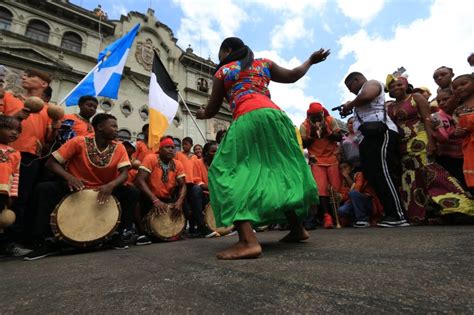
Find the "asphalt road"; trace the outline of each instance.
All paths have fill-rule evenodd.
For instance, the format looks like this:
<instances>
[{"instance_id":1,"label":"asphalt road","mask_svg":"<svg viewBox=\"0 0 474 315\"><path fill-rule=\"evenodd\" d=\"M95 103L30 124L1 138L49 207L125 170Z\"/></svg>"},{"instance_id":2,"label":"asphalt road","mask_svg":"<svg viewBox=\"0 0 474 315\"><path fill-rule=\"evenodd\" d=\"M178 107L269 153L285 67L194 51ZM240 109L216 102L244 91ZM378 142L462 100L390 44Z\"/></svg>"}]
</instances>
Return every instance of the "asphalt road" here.
<instances>
[{"instance_id":1,"label":"asphalt road","mask_svg":"<svg viewBox=\"0 0 474 315\"><path fill-rule=\"evenodd\" d=\"M186 313L197 314L286 313L474 313L474 226L452 226L448 227L416 227L392 229L371 228L363 229L318 230L312 232L309 242L294 245L277 242L286 232L265 232L257 234L263 245L264 253L259 259L232 261L220 261L214 258L215 252L235 242L236 236L223 237L218 239L196 239L138 247L134 246L127 250L108 250L52 257L30 262L8 258L0 259L0 314L21 313L63 314L90 313Z\"/></svg>"}]
</instances>

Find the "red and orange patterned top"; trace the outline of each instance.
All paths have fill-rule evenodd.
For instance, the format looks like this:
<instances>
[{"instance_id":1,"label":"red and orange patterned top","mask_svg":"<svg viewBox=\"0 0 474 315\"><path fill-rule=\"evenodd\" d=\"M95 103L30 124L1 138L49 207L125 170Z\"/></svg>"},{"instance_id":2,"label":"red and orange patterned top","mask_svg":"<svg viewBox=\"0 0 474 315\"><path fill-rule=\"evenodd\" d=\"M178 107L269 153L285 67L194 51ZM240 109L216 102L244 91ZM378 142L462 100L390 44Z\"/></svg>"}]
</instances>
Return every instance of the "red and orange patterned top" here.
<instances>
[{"instance_id":1,"label":"red and orange patterned top","mask_svg":"<svg viewBox=\"0 0 474 315\"><path fill-rule=\"evenodd\" d=\"M271 80L271 73L272 61L267 59L255 59L250 67L242 72L240 61L231 62L223 66L216 72L215 77L223 81L226 93L226 97L230 104L234 119L250 111L262 108L273 108L279 110L281 109L271 101L271 97L268 86Z\"/></svg>"}]
</instances>

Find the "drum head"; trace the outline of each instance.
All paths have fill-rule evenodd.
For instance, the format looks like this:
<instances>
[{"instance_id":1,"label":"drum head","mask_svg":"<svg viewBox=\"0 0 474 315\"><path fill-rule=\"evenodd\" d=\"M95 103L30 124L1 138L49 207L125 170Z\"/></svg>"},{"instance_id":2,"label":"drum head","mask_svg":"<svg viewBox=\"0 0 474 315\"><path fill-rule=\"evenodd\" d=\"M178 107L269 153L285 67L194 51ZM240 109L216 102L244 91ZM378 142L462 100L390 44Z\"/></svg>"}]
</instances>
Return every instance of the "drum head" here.
<instances>
[{"instance_id":1,"label":"drum head","mask_svg":"<svg viewBox=\"0 0 474 315\"><path fill-rule=\"evenodd\" d=\"M174 239L181 234L185 227L186 219L182 213L176 221L171 218L171 211L164 214L159 215L152 209L148 214L146 218L146 225L149 231L158 238L165 241Z\"/></svg>"},{"instance_id":2,"label":"drum head","mask_svg":"<svg viewBox=\"0 0 474 315\"><path fill-rule=\"evenodd\" d=\"M204 217L205 223L210 230L215 231L221 235L225 235L230 233L233 229L233 225L226 227L217 227L216 225L214 213L212 207L210 203L208 203L204 211Z\"/></svg>"},{"instance_id":3,"label":"drum head","mask_svg":"<svg viewBox=\"0 0 474 315\"><path fill-rule=\"evenodd\" d=\"M98 192L89 189L76 192L64 198L52 215L52 219L55 217L56 228L59 238L76 244L85 245L99 241L112 233L118 225L120 217L120 208L115 198L112 195L105 204L101 205L97 202Z\"/></svg>"}]
</instances>

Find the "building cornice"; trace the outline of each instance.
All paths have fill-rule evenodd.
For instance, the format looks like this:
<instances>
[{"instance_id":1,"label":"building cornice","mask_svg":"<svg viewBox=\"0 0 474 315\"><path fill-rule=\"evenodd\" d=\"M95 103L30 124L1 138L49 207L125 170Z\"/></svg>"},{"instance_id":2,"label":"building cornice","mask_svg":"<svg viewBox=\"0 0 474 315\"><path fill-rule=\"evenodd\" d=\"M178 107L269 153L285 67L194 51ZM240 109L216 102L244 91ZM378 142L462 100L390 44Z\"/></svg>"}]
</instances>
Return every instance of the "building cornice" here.
<instances>
[{"instance_id":1,"label":"building cornice","mask_svg":"<svg viewBox=\"0 0 474 315\"><path fill-rule=\"evenodd\" d=\"M64 1L58 0L43 1L33 0L5 0L5 3L14 7L19 8L28 12L33 12L38 16L49 19L61 24L65 24L69 26L80 30L89 33L93 31L98 37L99 23L102 36L108 36L114 34L115 25L107 20L103 20L99 21L98 17L92 13L92 12L70 3L68 0Z\"/></svg>"}]
</instances>

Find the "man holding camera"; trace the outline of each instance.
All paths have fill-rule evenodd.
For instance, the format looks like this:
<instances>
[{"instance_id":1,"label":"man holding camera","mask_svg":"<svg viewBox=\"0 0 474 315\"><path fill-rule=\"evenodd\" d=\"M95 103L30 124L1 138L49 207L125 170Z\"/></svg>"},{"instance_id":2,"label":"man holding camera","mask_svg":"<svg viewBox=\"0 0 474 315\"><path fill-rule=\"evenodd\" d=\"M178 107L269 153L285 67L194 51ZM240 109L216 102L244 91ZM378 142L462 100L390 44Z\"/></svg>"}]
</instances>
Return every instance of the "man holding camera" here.
<instances>
[{"instance_id":1,"label":"man holding camera","mask_svg":"<svg viewBox=\"0 0 474 315\"><path fill-rule=\"evenodd\" d=\"M397 160L399 160L399 136L396 126L388 116L385 105L385 95L383 83L373 80L368 81L362 73L352 72L345 78L345 84L351 93L357 95L355 99L346 103L340 113L345 115L354 109L354 128L362 133L363 139L359 146L361 166L364 174L370 185L375 188L377 195L380 199L384 209L384 216L378 225L382 227L398 227L409 226L404 214L405 211L401 202L396 182L394 178L397 173Z\"/></svg>"}]
</instances>

